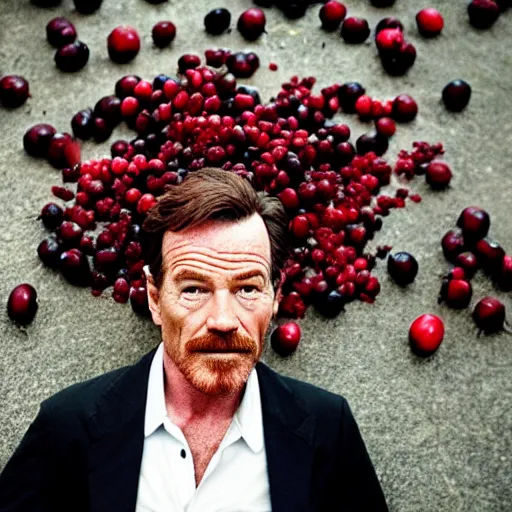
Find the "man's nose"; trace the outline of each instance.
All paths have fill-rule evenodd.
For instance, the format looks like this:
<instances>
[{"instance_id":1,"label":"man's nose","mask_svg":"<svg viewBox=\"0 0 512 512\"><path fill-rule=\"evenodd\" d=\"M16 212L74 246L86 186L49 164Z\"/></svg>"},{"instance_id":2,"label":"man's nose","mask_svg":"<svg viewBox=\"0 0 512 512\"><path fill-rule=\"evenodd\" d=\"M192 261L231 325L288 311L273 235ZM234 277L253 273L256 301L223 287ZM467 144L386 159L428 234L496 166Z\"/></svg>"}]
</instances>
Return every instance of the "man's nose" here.
<instances>
[{"instance_id":1,"label":"man's nose","mask_svg":"<svg viewBox=\"0 0 512 512\"><path fill-rule=\"evenodd\" d=\"M211 300L211 304L206 324L209 331L217 331L226 333L236 331L239 326L239 321L236 314L235 307L236 309L235 299L228 290L222 290L215 293Z\"/></svg>"}]
</instances>

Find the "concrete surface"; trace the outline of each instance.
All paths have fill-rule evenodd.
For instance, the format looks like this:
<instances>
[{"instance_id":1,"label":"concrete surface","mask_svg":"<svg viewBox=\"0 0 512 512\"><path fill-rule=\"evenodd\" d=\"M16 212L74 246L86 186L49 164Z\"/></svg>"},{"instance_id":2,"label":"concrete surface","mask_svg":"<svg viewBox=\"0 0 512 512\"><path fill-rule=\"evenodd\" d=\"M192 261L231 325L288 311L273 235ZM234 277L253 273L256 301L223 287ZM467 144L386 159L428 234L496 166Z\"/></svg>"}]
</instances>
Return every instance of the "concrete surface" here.
<instances>
[{"instance_id":1,"label":"concrete surface","mask_svg":"<svg viewBox=\"0 0 512 512\"><path fill-rule=\"evenodd\" d=\"M417 98L421 111L415 123L400 128L388 154L391 159L399 148L409 148L412 140L444 141L447 161L454 169L453 187L444 193L432 193L420 179L411 187L423 195L423 202L388 216L376 241L415 253L421 268L415 284L403 291L389 281L382 262L376 270L383 288L375 305L352 304L344 315L328 322L310 310L301 324L305 336L295 356L283 360L267 350L265 358L273 368L345 395L350 401L376 467L392 511L511 511L512 505L512 361L511 338L504 334L478 338L468 311L454 312L435 303L441 275L448 267L441 254L439 240L465 205L476 204L488 210L492 218L491 234L512 252L511 206L512 113L512 13L504 14L490 31L477 32L467 24L466 0L398 0L392 9L371 8L368 1L346 0L350 14L367 17L373 27L382 16L397 15L404 21L409 39L417 46L418 60L407 76L398 79L384 75L372 42L349 47L335 34L326 34L319 29L318 6L312 7L305 18L290 23L275 9L267 10L268 34L255 43L245 43L236 31L217 37L206 37L201 22L208 9L223 5L230 9L234 18L252 3L248 0L215 2L175 0L155 7L141 0L105 0L101 10L88 18L73 12L71 0L52 10L38 9L25 0L2 0L0 7L0 74L19 73L30 79L32 98L15 112L0 108L0 203L2 207L0 297L4 304L11 289L21 282L31 282L39 291L40 309L34 323L24 331L11 324L3 308L0 351L0 468L5 464L38 409L39 402L64 386L135 361L158 342L157 329L108 297L94 298L86 291L72 287L39 263L35 250L44 233L36 217L43 204L51 199L50 186L60 182L59 174L48 165L24 155L21 136L32 123L47 121L66 131L73 113L112 92L115 81L122 75L134 72L149 79L161 72L174 72L179 55L213 46L256 49L263 66L251 81L260 87L263 99L277 93L279 84L294 74L318 76L318 86L358 79L371 95L385 99L407 91ZM91 60L82 73L63 75L53 65L53 51L45 41L45 23L55 15L68 15L91 50ZM410 354L406 339L409 323L424 311L440 314L446 322L446 338L436 356L421 361ZM105 36L121 22L135 26L143 36L143 48L133 63L121 67L108 61ZM454 78L465 78L473 86L473 97L466 112L450 115L440 102L441 87ZM437 40L424 40L417 34L413 15L427 5L439 8L445 17L445 31ZM179 29L173 48L160 51L152 47L150 32L155 21L171 18ZM511 295L497 292L484 277L474 278L475 298L494 293L512 307ZM101 145L84 144L85 157L108 155L109 142ZM356 137L370 128L348 117ZM280 70L272 74L266 65L273 60Z\"/></svg>"}]
</instances>

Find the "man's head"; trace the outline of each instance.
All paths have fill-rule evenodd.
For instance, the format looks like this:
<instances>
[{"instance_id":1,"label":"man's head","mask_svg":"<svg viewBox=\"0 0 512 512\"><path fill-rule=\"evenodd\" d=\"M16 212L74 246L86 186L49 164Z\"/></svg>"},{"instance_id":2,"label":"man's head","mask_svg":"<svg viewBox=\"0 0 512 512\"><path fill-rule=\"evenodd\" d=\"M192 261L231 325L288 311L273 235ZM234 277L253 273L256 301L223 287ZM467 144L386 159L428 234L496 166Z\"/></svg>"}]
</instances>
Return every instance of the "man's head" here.
<instances>
[{"instance_id":1,"label":"man's head","mask_svg":"<svg viewBox=\"0 0 512 512\"><path fill-rule=\"evenodd\" d=\"M247 181L230 172L216 169L204 169L190 174L181 185L170 188L149 213L143 227L149 240L148 255L150 274L148 281L148 295L153 321L161 327L166 354L192 385L204 393L216 395L235 393L241 390L251 370L261 355L264 340L273 314L277 311L278 291L282 268L287 255L286 232L286 216L279 200L255 191Z\"/></svg>"}]
</instances>

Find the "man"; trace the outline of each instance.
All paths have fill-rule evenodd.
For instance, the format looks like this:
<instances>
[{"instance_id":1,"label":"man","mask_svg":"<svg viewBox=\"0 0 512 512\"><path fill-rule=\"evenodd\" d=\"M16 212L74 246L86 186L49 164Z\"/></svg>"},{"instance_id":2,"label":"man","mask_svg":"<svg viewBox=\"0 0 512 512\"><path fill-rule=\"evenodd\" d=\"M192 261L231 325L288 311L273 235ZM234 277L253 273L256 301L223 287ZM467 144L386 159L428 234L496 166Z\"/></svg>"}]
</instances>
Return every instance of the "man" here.
<instances>
[{"instance_id":1,"label":"man","mask_svg":"<svg viewBox=\"0 0 512 512\"><path fill-rule=\"evenodd\" d=\"M47 400L0 477L0 512L9 511L201 511L382 511L387 509L380 485L346 400L303 382L280 376L259 361L271 319L277 312L281 272L286 256L286 218L279 200L256 192L247 181L226 170L206 169L192 173L180 186L172 187L149 213L143 227L148 237L148 300L153 321L161 327L162 344L136 364L70 387Z\"/></svg>"}]
</instances>

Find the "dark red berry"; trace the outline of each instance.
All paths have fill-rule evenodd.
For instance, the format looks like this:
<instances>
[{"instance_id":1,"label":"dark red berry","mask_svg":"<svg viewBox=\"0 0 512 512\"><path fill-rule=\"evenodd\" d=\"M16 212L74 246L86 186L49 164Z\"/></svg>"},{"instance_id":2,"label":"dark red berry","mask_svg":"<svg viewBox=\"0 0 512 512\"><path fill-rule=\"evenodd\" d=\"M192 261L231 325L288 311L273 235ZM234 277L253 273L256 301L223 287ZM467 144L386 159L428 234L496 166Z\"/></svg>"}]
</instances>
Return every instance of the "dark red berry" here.
<instances>
[{"instance_id":1,"label":"dark red berry","mask_svg":"<svg viewBox=\"0 0 512 512\"><path fill-rule=\"evenodd\" d=\"M411 350L420 357L424 357L432 355L439 347L444 337L444 325L442 320L438 316L430 314L423 314L413 321L409 329L409 339Z\"/></svg>"},{"instance_id":2,"label":"dark red berry","mask_svg":"<svg viewBox=\"0 0 512 512\"><path fill-rule=\"evenodd\" d=\"M50 144L54 134L56 133L56 129L52 125L41 123L43 124L37 124L31 127L25 134L23 140L24 149L30 156L46 158Z\"/></svg>"},{"instance_id":3,"label":"dark red berry","mask_svg":"<svg viewBox=\"0 0 512 512\"><path fill-rule=\"evenodd\" d=\"M377 36L380 31L384 29L391 28L395 29L397 28L403 31L404 29L403 25L399 19L395 17L387 17L382 19L381 19L377 25L375 31L376 32L375 36Z\"/></svg>"},{"instance_id":4,"label":"dark red berry","mask_svg":"<svg viewBox=\"0 0 512 512\"><path fill-rule=\"evenodd\" d=\"M409 122L413 120L416 116L418 112L418 106L415 100L410 96L406 94L402 94L393 99L392 116L396 121L401 122Z\"/></svg>"},{"instance_id":5,"label":"dark red berry","mask_svg":"<svg viewBox=\"0 0 512 512\"><path fill-rule=\"evenodd\" d=\"M93 114L92 109L86 109L78 112L74 115L71 121L71 125L74 136L83 140L87 140L91 138L93 131Z\"/></svg>"},{"instance_id":6,"label":"dark red berry","mask_svg":"<svg viewBox=\"0 0 512 512\"><path fill-rule=\"evenodd\" d=\"M226 31L229 27L231 22L231 14L227 9L223 8L218 8L211 11L205 16L204 21L205 30L210 34L215 35L219 35Z\"/></svg>"},{"instance_id":7,"label":"dark red berry","mask_svg":"<svg viewBox=\"0 0 512 512\"><path fill-rule=\"evenodd\" d=\"M46 27L46 33L48 42L53 46L57 48L74 42L77 36L76 30L73 24L67 19L63 17L56 17L49 21Z\"/></svg>"},{"instance_id":8,"label":"dark red berry","mask_svg":"<svg viewBox=\"0 0 512 512\"><path fill-rule=\"evenodd\" d=\"M344 307L347 302L347 297L341 293L337 290L333 290L331 291L327 290L326 293L317 294L317 295L314 301L314 305L318 312L324 316L328 318L333 318L339 314L340 312L344 310Z\"/></svg>"},{"instance_id":9,"label":"dark red berry","mask_svg":"<svg viewBox=\"0 0 512 512\"><path fill-rule=\"evenodd\" d=\"M457 221L457 226L461 228L465 239L469 241L476 241L485 237L488 233L490 226L490 217L488 213L481 208L475 206L471 206L464 209L460 214Z\"/></svg>"},{"instance_id":10,"label":"dark red berry","mask_svg":"<svg viewBox=\"0 0 512 512\"><path fill-rule=\"evenodd\" d=\"M452 229L445 234L442 239L441 243L443 252L446 259L454 264L458 255L462 253L466 250L465 242L463 237L462 230L458 229Z\"/></svg>"},{"instance_id":11,"label":"dark red berry","mask_svg":"<svg viewBox=\"0 0 512 512\"><path fill-rule=\"evenodd\" d=\"M105 120L109 125L115 126L120 123L122 119L120 105L121 107L121 101L118 97L114 95L102 97L96 104L94 110L94 115L96 118L99 117Z\"/></svg>"},{"instance_id":12,"label":"dark red berry","mask_svg":"<svg viewBox=\"0 0 512 512\"><path fill-rule=\"evenodd\" d=\"M82 69L87 64L89 57L89 49L82 41L75 41L74 42L61 47L56 52L54 60L58 69L64 72L76 72Z\"/></svg>"},{"instance_id":13,"label":"dark red berry","mask_svg":"<svg viewBox=\"0 0 512 512\"><path fill-rule=\"evenodd\" d=\"M471 88L469 84L463 80L457 79L447 84L442 91L442 99L447 109L453 112L460 112L468 105L471 95Z\"/></svg>"},{"instance_id":14,"label":"dark red berry","mask_svg":"<svg viewBox=\"0 0 512 512\"><path fill-rule=\"evenodd\" d=\"M339 2L334 0L330 0L324 4L320 10L319 15L322 26L322 28L329 31L333 31L337 29L345 17L347 12L345 5Z\"/></svg>"},{"instance_id":15,"label":"dark red berry","mask_svg":"<svg viewBox=\"0 0 512 512\"><path fill-rule=\"evenodd\" d=\"M190 69L194 69L200 66L201 60L199 56L194 54L183 54L178 60L178 69L180 74L185 74L186 70Z\"/></svg>"},{"instance_id":16,"label":"dark red berry","mask_svg":"<svg viewBox=\"0 0 512 512\"><path fill-rule=\"evenodd\" d=\"M246 52L238 52L227 56L226 63L228 69L236 78L248 78L252 76L259 67L260 63L258 56L252 52L244 53Z\"/></svg>"},{"instance_id":17,"label":"dark red berry","mask_svg":"<svg viewBox=\"0 0 512 512\"><path fill-rule=\"evenodd\" d=\"M83 234L83 230L77 223L69 221L63 221L58 227L56 233L59 241L63 246L68 247L76 247L80 241Z\"/></svg>"},{"instance_id":18,"label":"dark red berry","mask_svg":"<svg viewBox=\"0 0 512 512\"><path fill-rule=\"evenodd\" d=\"M464 309L469 305L472 295L472 287L469 281L462 279L445 279L442 286L438 299L438 303L445 302L448 307L455 309Z\"/></svg>"},{"instance_id":19,"label":"dark red berry","mask_svg":"<svg viewBox=\"0 0 512 512\"><path fill-rule=\"evenodd\" d=\"M121 64L127 63L134 59L140 50L140 38L138 32L133 28L129 26L119 26L112 30L107 39L107 48L110 59L115 62Z\"/></svg>"},{"instance_id":20,"label":"dark red berry","mask_svg":"<svg viewBox=\"0 0 512 512\"><path fill-rule=\"evenodd\" d=\"M381 117L375 121L375 127L377 132L383 136L387 137L391 137L395 134L396 130L396 125L393 119L389 117Z\"/></svg>"},{"instance_id":21,"label":"dark red berry","mask_svg":"<svg viewBox=\"0 0 512 512\"><path fill-rule=\"evenodd\" d=\"M492 0L472 0L468 5L467 9L469 17L470 24L477 29L488 29L496 22L500 14L500 9L496 2Z\"/></svg>"},{"instance_id":22,"label":"dark red berry","mask_svg":"<svg viewBox=\"0 0 512 512\"><path fill-rule=\"evenodd\" d=\"M359 44L363 42L367 39L370 34L370 29L367 20L362 18L352 17L347 17L343 22L341 30L341 35L345 42L353 44Z\"/></svg>"},{"instance_id":23,"label":"dark red berry","mask_svg":"<svg viewBox=\"0 0 512 512\"><path fill-rule=\"evenodd\" d=\"M149 316L150 312L148 303L147 292L146 288L142 286L138 287L131 287L129 297L131 306L134 312L142 316Z\"/></svg>"},{"instance_id":24,"label":"dark red berry","mask_svg":"<svg viewBox=\"0 0 512 512\"><path fill-rule=\"evenodd\" d=\"M25 283L17 286L10 293L7 304L7 310L9 318L21 326L25 326L31 323L35 316L38 308L37 293L34 287L29 284Z\"/></svg>"},{"instance_id":25,"label":"dark red berry","mask_svg":"<svg viewBox=\"0 0 512 512\"><path fill-rule=\"evenodd\" d=\"M365 94L365 90L363 86L356 82L347 82L340 87L338 91L338 97L340 101L340 105L343 111L347 113L354 113L355 109L355 103L359 97Z\"/></svg>"},{"instance_id":26,"label":"dark red berry","mask_svg":"<svg viewBox=\"0 0 512 512\"><path fill-rule=\"evenodd\" d=\"M169 46L175 38L176 34L176 28L174 24L170 21L160 21L153 26L152 33L152 38L154 43L157 47L162 48Z\"/></svg>"},{"instance_id":27,"label":"dark red berry","mask_svg":"<svg viewBox=\"0 0 512 512\"><path fill-rule=\"evenodd\" d=\"M487 273L492 275L499 271L503 263L503 260L505 256L505 252L499 243L487 238L483 238L475 243L473 252L474 252L480 265Z\"/></svg>"},{"instance_id":28,"label":"dark red berry","mask_svg":"<svg viewBox=\"0 0 512 512\"><path fill-rule=\"evenodd\" d=\"M54 269L59 266L60 256L62 252L62 248L61 246L54 237L48 237L41 242L38 247L37 251L39 257L44 264L48 267Z\"/></svg>"},{"instance_id":29,"label":"dark red berry","mask_svg":"<svg viewBox=\"0 0 512 512\"><path fill-rule=\"evenodd\" d=\"M29 90L29 82L22 77L17 75L8 75L0 78L0 100L3 105L8 108L16 108L24 104L30 95Z\"/></svg>"},{"instance_id":30,"label":"dark red berry","mask_svg":"<svg viewBox=\"0 0 512 512\"><path fill-rule=\"evenodd\" d=\"M472 252L466 251L457 256L455 260L455 264L456 264L464 269L465 275L467 279L471 279L475 274L479 268L478 260Z\"/></svg>"},{"instance_id":31,"label":"dark red berry","mask_svg":"<svg viewBox=\"0 0 512 512\"><path fill-rule=\"evenodd\" d=\"M498 268L495 273L495 281L499 288L505 291L512 291L512 256L508 255L505 255L500 266Z\"/></svg>"},{"instance_id":32,"label":"dark red berry","mask_svg":"<svg viewBox=\"0 0 512 512\"><path fill-rule=\"evenodd\" d=\"M400 29L396 28L386 28L378 32L375 38L376 46L380 52L387 52L395 50L399 50L402 45L404 41L403 33Z\"/></svg>"},{"instance_id":33,"label":"dark red berry","mask_svg":"<svg viewBox=\"0 0 512 512\"><path fill-rule=\"evenodd\" d=\"M364 134L359 137L356 142L357 153L360 155L364 155L370 152L374 152L376 155L381 156L387 151L389 143L388 141L388 137L382 135L378 133L374 134L375 135Z\"/></svg>"},{"instance_id":34,"label":"dark red berry","mask_svg":"<svg viewBox=\"0 0 512 512\"><path fill-rule=\"evenodd\" d=\"M404 41L398 49L387 50L385 51L381 50L379 53L383 67L387 73L393 76L402 76L412 67L416 59L416 50L413 45Z\"/></svg>"},{"instance_id":35,"label":"dark red berry","mask_svg":"<svg viewBox=\"0 0 512 512\"><path fill-rule=\"evenodd\" d=\"M426 37L434 37L440 34L444 26L444 20L441 14L436 9L432 8L426 8L419 11L416 15L416 21L418 29L421 34Z\"/></svg>"},{"instance_id":36,"label":"dark red berry","mask_svg":"<svg viewBox=\"0 0 512 512\"><path fill-rule=\"evenodd\" d=\"M141 80L141 78L135 75L128 75L123 77L116 82L115 89L115 93L118 98L123 99L126 97L134 95L134 90L136 86Z\"/></svg>"},{"instance_id":37,"label":"dark red berry","mask_svg":"<svg viewBox=\"0 0 512 512\"><path fill-rule=\"evenodd\" d=\"M506 313L504 303L493 297L488 296L481 299L476 305L472 313L472 317L480 332L487 334L497 333L503 330L506 320Z\"/></svg>"},{"instance_id":38,"label":"dark red berry","mask_svg":"<svg viewBox=\"0 0 512 512\"><path fill-rule=\"evenodd\" d=\"M446 163L438 161L432 161L428 166L425 174L426 182L430 185L432 189L439 190L446 188L449 184L452 177L452 173L449 166Z\"/></svg>"},{"instance_id":39,"label":"dark red berry","mask_svg":"<svg viewBox=\"0 0 512 512\"><path fill-rule=\"evenodd\" d=\"M82 14L91 14L97 11L100 7L102 3L102 0L73 0L73 2L77 11Z\"/></svg>"},{"instance_id":40,"label":"dark red berry","mask_svg":"<svg viewBox=\"0 0 512 512\"><path fill-rule=\"evenodd\" d=\"M271 344L274 351L283 357L289 355L295 351L300 340L301 336L301 330L298 324L294 322L288 322L281 325L272 332L271 339Z\"/></svg>"},{"instance_id":41,"label":"dark red berry","mask_svg":"<svg viewBox=\"0 0 512 512\"><path fill-rule=\"evenodd\" d=\"M253 41L259 38L264 31L265 33L266 18L264 12L258 8L250 8L242 13L239 18L237 24L237 28L244 38L250 41Z\"/></svg>"},{"instance_id":42,"label":"dark red berry","mask_svg":"<svg viewBox=\"0 0 512 512\"><path fill-rule=\"evenodd\" d=\"M402 286L406 286L414 281L419 269L418 263L414 256L406 252L399 252L393 255L389 255L387 262L387 268L390 275L396 283Z\"/></svg>"},{"instance_id":43,"label":"dark red berry","mask_svg":"<svg viewBox=\"0 0 512 512\"><path fill-rule=\"evenodd\" d=\"M62 253L60 257L59 268L63 276L67 281L76 286L88 286L91 282L91 275L89 263L86 256L79 250L74 248Z\"/></svg>"},{"instance_id":44,"label":"dark red berry","mask_svg":"<svg viewBox=\"0 0 512 512\"><path fill-rule=\"evenodd\" d=\"M63 219L63 212L62 208L58 205L54 203L47 203L43 208L38 218L38 219L42 220L43 224L47 229L54 230L62 223Z\"/></svg>"},{"instance_id":45,"label":"dark red berry","mask_svg":"<svg viewBox=\"0 0 512 512\"><path fill-rule=\"evenodd\" d=\"M47 154L47 158L50 164L57 169L61 169L65 167L72 167L80 162L80 148L77 142L67 133L55 133L50 143Z\"/></svg>"}]
</instances>

